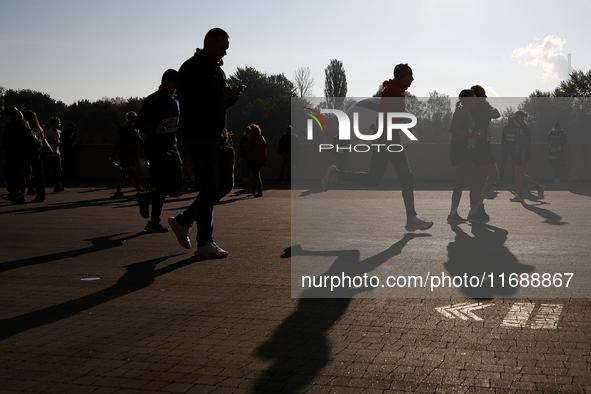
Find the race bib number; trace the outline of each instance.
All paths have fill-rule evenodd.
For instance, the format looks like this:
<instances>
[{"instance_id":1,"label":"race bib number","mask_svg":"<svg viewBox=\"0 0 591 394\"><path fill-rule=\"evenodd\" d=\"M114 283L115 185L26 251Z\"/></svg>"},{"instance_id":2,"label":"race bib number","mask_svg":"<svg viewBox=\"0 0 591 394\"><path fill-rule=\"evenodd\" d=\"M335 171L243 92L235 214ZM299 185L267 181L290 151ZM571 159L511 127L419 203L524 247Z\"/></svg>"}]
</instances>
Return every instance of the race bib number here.
<instances>
[{"instance_id":1,"label":"race bib number","mask_svg":"<svg viewBox=\"0 0 591 394\"><path fill-rule=\"evenodd\" d=\"M163 120L163 124L166 129L165 133L169 133L176 132L177 130L179 118L180 117L176 116L174 117L164 118Z\"/></svg>"}]
</instances>

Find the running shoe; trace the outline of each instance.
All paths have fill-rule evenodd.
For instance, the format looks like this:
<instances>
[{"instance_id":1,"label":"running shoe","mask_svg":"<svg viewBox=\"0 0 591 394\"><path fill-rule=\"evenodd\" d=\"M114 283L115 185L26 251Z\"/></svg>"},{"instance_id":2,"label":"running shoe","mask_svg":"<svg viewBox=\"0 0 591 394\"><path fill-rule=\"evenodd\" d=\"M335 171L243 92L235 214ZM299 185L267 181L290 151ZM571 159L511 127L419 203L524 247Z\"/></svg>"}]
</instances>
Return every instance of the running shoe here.
<instances>
[{"instance_id":1,"label":"running shoe","mask_svg":"<svg viewBox=\"0 0 591 394\"><path fill-rule=\"evenodd\" d=\"M224 258L228 256L228 252L220 248L214 241L210 241L204 245L198 247L194 254L196 257L209 258Z\"/></svg>"},{"instance_id":2,"label":"running shoe","mask_svg":"<svg viewBox=\"0 0 591 394\"><path fill-rule=\"evenodd\" d=\"M470 213L467 218L468 221L473 224L485 224L486 222L486 218L484 218L478 211L474 213Z\"/></svg>"},{"instance_id":3,"label":"running shoe","mask_svg":"<svg viewBox=\"0 0 591 394\"><path fill-rule=\"evenodd\" d=\"M407 219L407 223L405 226L406 231L426 230L432 227L433 226L433 222L428 221L424 221L420 219L415 216L415 217Z\"/></svg>"},{"instance_id":4,"label":"running shoe","mask_svg":"<svg viewBox=\"0 0 591 394\"><path fill-rule=\"evenodd\" d=\"M26 203L25 196L23 193L18 193L12 198L11 203L13 205L17 205Z\"/></svg>"},{"instance_id":5,"label":"running shoe","mask_svg":"<svg viewBox=\"0 0 591 394\"><path fill-rule=\"evenodd\" d=\"M334 183L337 181L337 168L335 165L331 165L333 166L328 167L325 174L324 178L321 181L321 187L322 191L328 191L329 187Z\"/></svg>"},{"instance_id":6,"label":"running shoe","mask_svg":"<svg viewBox=\"0 0 591 394\"><path fill-rule=\"evenodd\" d=\"M156 233L164 233L169 232L169 229L161 224L160 222L155 222L149 221L145 227L145 230L149 232Z\"/></svg>"},{"instance_id":7,"label":"running shoe","mask_svg":"<svg viewBox=\"0 0 591 394\"><path fill-rule=\"evenodd\" d=\"M484 204L477 206L477 211L480 216L487 222L489 222L490 221L490 217L486 212L484 208Z\"/></svg>"},{"instance_id":8,"label":"running shoe","mask_svg":"<svg viewBox=\"0 0 591 394\"><path fill-rule=\"evenodd\" d=\"M175 217L168 218L168 222L176 237L179 243L182 247L186 249L190 249L191 247L190 238L189 240L190 227L186 227L182 225L177 221Z\"/></svg>"},{"instance_id":9,"label":"running shoe","mask_svg":"<svg viewBox=\"0 0 591 394\"><path fill-rule=\"evenodd\" d=\"M543 199L544 197L544 193L545 187L544 185L540 185L540 187L538 189L538 199Z\"/></svg>"},{"instance_id":10,"label":"running shoe","mask_svg":"<svg viewBox=\"0 0 591 394\"><path fill-rule=\"evenodd\" d=\"M456 211L456 213L452 215L453 214L448 215L447 220L448 223L451 224L458 224L465 223L466 221L466 219L462 218Z\"/></svg>"}]
</instances>

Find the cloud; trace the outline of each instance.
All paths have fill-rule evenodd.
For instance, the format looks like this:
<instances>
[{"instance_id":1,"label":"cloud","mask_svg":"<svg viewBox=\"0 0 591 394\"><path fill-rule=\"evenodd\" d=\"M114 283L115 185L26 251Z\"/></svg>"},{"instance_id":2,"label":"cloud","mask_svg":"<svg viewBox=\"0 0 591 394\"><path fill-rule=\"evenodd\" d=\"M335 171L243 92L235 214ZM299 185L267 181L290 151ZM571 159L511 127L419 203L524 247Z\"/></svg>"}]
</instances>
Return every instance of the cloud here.
<instances>
[{"instance_id":1,"label":"cloud","mask_svg":"<svg viewBox=\"0 0 591 394\"><path fill-rule=\"evenodd\" d=\"M518 58L519 64L526 66L541 67L543 71L542 78L544 80L554 79L561 80L568 78L568 65L567 56L561 52L566 41L552 35L547 35L540 44L538 39L535 43L531 43L527 46L513 50L512 57Z\"/></svg>"},{"instance_id":2,"label":"cloud","mask_svg":"<svg viewBox=\"0 0 591 394\"><path fill-rule=\"evenodd\" d=\"M480 82L477 84L481 86L484 88L487 95L487 97L500 97L498 93L491 87L485 84L485 83Z\"/></svg>"}]
</instances>

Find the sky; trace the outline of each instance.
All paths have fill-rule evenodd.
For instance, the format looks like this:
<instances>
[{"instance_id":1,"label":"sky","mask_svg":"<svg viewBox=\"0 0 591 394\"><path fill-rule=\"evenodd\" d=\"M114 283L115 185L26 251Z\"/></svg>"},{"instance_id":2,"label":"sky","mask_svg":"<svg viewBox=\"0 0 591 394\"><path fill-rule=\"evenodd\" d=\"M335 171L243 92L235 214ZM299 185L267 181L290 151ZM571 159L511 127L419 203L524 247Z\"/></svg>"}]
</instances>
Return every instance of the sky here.
<instances>
[{"instance_id":1,"label":"sky","mask_svg":"<svg viewBox=\"0 0 591 394\"><path fill-rule=\"evenodd\" d=\"M510 0L421 0L309 1L221 0L217 1L187 0L0 0L0 86L10 89L29 89L42 92L69 105L84 99L94 101L106 97L144 97L156 90L163 72L169 68L178 69L203 43L203 37L210 28L221 27L230 34L230 45L223 67L227 75L233 74L238 67L250 66L269 75L282 73L293 82L296 68L309 66L314 82L314 96L323 97L325 69L333 58L342 61L346 73L349 97L368 97L373 95L384 80L392 78L394 65L407 62L413 69L415 80L408 91L419 97L427 97L432 90L455 98L461 90L477 83L485 87L489 97L526 97L535 90L553 90L561 80L567 78L567 55L572 54L573 69L587 71L591 68L591 53L588 49L588 40L591 35L591 0L548 1Z\"/></svg>"}]
</instances>

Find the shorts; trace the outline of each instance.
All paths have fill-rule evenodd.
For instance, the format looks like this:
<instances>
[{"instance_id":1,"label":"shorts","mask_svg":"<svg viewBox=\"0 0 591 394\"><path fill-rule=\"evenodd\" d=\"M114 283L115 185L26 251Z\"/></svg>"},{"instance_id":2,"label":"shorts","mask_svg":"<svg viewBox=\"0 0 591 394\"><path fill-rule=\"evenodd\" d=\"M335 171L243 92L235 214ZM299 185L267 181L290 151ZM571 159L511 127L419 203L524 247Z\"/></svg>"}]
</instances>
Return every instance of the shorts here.
<instances>
[{"instance_id":1,"label":"shorts","mask_svg":"<svg viewBox=\"0 0 591 394\"><path fill-rule=\"evenodd\" d=\"M487 167L495 163L495 159L490 146L489 142L482 140L478 140L473 150L473 159L474 163L477 168Z\"/></svg>"},{"instance_id":2,"label":"shorts","mask_svg":"<svg viewBox=\"0 0 591 394\"><path fill-rule=\"evenodd\" d=\"M527 166L527 164L531 158L531 153L529 152L525 152L525 162L523 162L522 158L522 154L523 153L519 152L516 157L515 165L525 167Z\"/></svg>"},{"instance_id":3,"label":"shorts","mask_svg":"<svg viewBox=\"0 0 591 394\"><path fill-rule=\"evenodd\" d=\"M465 161L471 161L473 156L473 149L468 149L465 143L460 143L452 142L450 149L450 157L451 167L456 166L461 163Z\"/></svg>"}]
</instances>

